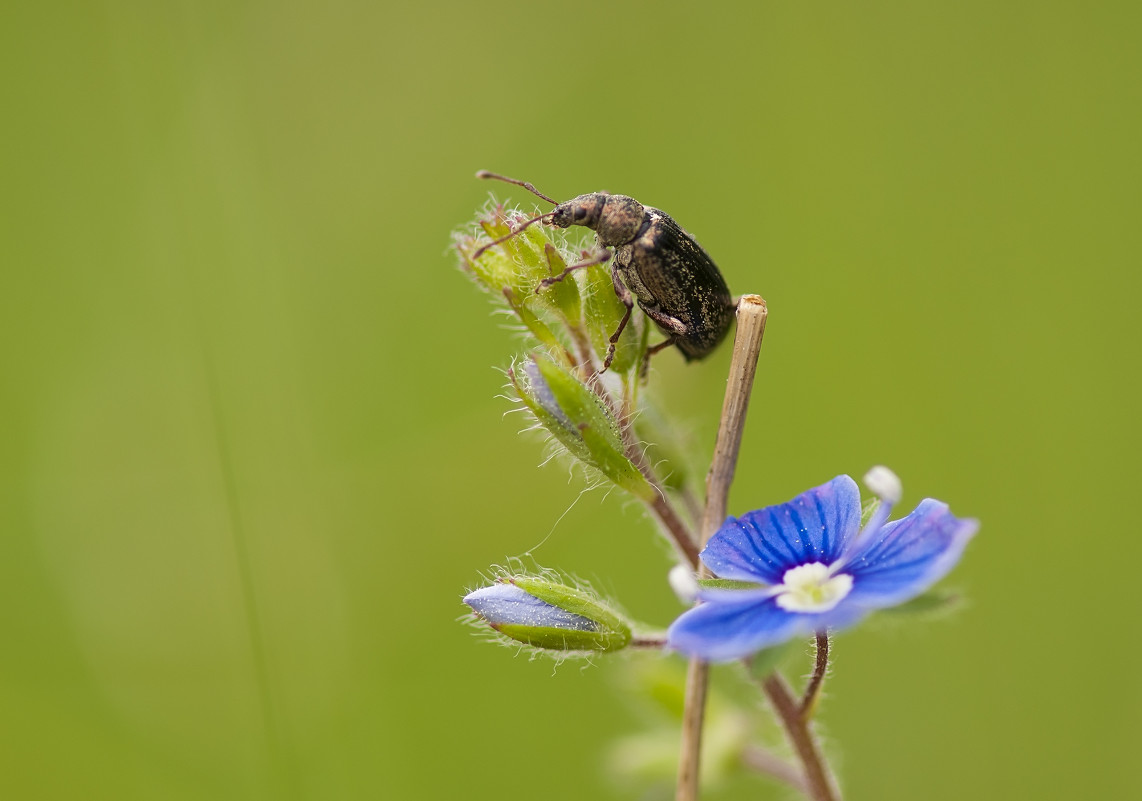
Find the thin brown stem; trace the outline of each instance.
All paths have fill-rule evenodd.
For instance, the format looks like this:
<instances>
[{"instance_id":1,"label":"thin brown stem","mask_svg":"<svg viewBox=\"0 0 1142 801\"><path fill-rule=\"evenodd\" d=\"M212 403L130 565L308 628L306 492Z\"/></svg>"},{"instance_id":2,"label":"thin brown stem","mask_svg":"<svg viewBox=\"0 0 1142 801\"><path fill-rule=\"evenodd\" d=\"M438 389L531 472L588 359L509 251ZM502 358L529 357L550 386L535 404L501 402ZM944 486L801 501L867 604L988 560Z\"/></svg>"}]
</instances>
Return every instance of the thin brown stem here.
<instances>
[{"instance_id":1,"label":"thin brown stem","mask_svg":"<svg viewBox=\"0 0 1142 801\"><path fill-rule=\"evenodd\" d=\"M689 660L685 690L683 716L681 732L681 748L676 788L676 801L697 801L699 792L701 741L708 688L709 664L696 658Z\"/></svg>"},{"instance_id":2,"label":"thin brown stem","mask_svg":"<svg viewBox=\"0 0 1142 801\"><path fill-rule=\"evenodd\" d=\"M627 646L629 648L635 648L661 650L666 645L666 640L664 635L648 636L640 636L636 635L632 637Z\"/></svg>"},{"instance_id":3,"label":"thin brown stem","mask_svg":"<svg viewBox=\"0 0 1142 801\"><path fill-rule=\"evenodd\" d=\"M710 469L707 475L707 497L702 521L700 546L704 544L726 519L728 495L735 471L767 315L766 303L759 295L745 295L739 301L737 313L737 329L718 434ZM680 757L676 788L676 801L696 801L699 793L699 765L702 732L710 666L701 660L694 658L689 663L686 684ZM699 576L709 577L709 573L704 566L699 566Z\"/></svg>"},{"instance_id":4,"label":"thin brown stem","mask_svg":"<svg viewBox=\"0 0 1142 801\"><path fill-rule=\"evenodd\" d=\"M815 639L816 653L814 671L807 685L800 703L800 714L803 720L807 720L811 717L820 693L821 688L828 668L830 644L828 634L824 632L818 632Z\"/></svg>"},{"instance_id":5,"label":"thin brown stem","mask_svg":"<svg viewBox=\"0 0 1142 801\"><path fill-rule=\"evenodd\" d=\"M833 785L808 722L802 717L801 709L790 688L780 674L773 672L762 682L763 689L780 718L788 738L804 768L808 795L815 801L840 801L840 797Z\"/></svg>"}]
</instances>

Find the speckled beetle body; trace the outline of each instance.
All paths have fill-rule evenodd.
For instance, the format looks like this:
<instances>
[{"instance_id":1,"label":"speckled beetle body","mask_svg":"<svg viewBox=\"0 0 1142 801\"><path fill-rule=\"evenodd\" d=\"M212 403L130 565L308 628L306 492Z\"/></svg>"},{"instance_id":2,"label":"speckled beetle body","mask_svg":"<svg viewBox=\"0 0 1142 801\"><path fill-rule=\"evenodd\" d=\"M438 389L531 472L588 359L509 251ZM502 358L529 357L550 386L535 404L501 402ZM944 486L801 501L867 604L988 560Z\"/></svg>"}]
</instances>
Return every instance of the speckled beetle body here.
<instances>
[{"instance_id":1,"label":"speckled beetle body","mask_svg":"<svg viewBox=\"0 0 1142 801\"><path fill-rule=\"evenodd\" d=\"M644 206L628 196L592 193L558 204L552 214L551 224L564 228L578 224L595 230L600 245L614 250L611 266L617 295L630 309L632 296L642 310L670 338L659 347L675 344L687 360L700 359L712 352L728 332L734 318L733 298L720 272L706 251L668 215L657 208Z\"/></svg>"},{"instance_id":2,"label":"speckled beetle body","mask_svg":"<svg viewBox=\"0 0 1142 801\"><path fill-rule=\"evenodd\" d=\"M563 279L574 270L610 260L614 290L628 310L611 338L604 369L610 364L616 343L629 320L635 301L647 316L666 334L667 339L649 349L647 356L675 344L688 362L710 354L727 334L735 316L734 300L719 270L704 249L667 214L627 196L600 192L584 194L560 204L539 192L530 184L483 171L477 176L498 179L524 187L556 206L552 211L527 222L524 227L547 217L555 227L583 226L595 231L600 249L594 258L568 267L563 273L540 282L537 292Z\"/></svg>"}]
</instances>

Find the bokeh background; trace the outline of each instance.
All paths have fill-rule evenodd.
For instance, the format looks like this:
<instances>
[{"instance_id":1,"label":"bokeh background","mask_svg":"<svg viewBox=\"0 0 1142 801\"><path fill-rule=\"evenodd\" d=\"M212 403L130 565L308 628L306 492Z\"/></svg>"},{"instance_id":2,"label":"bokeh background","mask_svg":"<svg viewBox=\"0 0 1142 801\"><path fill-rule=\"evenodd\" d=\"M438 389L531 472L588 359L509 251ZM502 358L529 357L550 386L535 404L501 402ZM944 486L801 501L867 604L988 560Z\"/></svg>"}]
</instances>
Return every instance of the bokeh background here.
<instances>
[{"instance_id":1,"label":"bokeh background","mask_svg":"<svg viewBox=\"0 0 1142 801\"><path fill-rule=\"evenodd\" d=\"M455 267L448 236L488 198L479 167L527 178L557 198L605 188L668 210L711 251L735 292L761 292L772 309L731 510L778 502L836 474L888 463L904 478L908 503L933 494L984 525L950 582L971 600L957 616L931 624L855 631L840 638L821 721L850 799L1130 798L1142 795L1138 625L1139 269L1142 168L1142 11L1132 2L595 3L89 2L13 4L0 31L0 644L0 797L30 799L656 798L607 778L608 743L645 725L614 678L623 662L556 666L482 644L457 622L460 596L489 565L526 552L613 591L634 615L664 625L679 610L664 584L668 555L637 508L581 488L504 414L499 373L519 344ZM688 368L675 353L658 357L652 380L708 452L728 360L728 351ZM777 798L785 792L754 778L726 784L709 798Z\"/></svg>"}]
</instances>

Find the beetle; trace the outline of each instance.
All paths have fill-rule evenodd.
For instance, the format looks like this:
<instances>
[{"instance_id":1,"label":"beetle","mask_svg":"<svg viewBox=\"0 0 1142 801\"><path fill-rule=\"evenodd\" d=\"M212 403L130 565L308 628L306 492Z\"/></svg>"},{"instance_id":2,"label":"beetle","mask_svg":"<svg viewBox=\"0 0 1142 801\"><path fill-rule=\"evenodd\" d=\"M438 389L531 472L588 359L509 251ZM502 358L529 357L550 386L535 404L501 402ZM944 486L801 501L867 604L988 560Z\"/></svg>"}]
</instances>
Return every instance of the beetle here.
<instances>
[{"instance_id":1,"label":"beetle","mask_svg":"<svg viewBox=\"0 0 1142 801\"><path fill-rule=\"evenodd\" d=\"M631 197L600 192L584 194L560 203L538 191L532 184L482 170L476 177L503 181L525 188L555 206L552 211L529 220L506 236L480 248L473 256L521 232L526 227L545 218L555 227L583 226L595 231L599 249L594 256L540 282L537 293L568 276L572 271L610 261L614 291L627 310L612 336L602 370L607 370L614 356L616 342L630 319L635 302L668 338L647 350L646 358L674 344L687 361L702 359L713 351L727 333L735 317L735 302L718 268L703 248L665 212L642 204Z\"/></svg>"}]
</instances>

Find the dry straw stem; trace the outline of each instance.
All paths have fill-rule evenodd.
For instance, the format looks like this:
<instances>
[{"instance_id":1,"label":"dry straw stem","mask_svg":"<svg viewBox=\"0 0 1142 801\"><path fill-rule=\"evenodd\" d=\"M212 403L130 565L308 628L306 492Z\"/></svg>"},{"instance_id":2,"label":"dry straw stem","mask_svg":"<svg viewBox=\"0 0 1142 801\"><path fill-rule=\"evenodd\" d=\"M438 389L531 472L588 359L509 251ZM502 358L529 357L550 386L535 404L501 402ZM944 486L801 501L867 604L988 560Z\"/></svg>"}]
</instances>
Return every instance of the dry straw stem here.
<instances>
[{"instance_id":1,"label":"dry straw stem","mask_svg":"<svg viewBox=\"0 0 1142 801\"><path fill-rule=\"evenodd\" d=\"M711 465L707 478L707 499L702 522L700 547L704 545L725 520L727 513L728 494L734 475L767 316L767 305L760 295L744 295L739 300L737 310L737 329L720 424ZM708 683L708 664L696 658L689 661L683 718L681 750L676 793L676 801L696 801L699 793L699 757ZM710 578L708 570L700 564L699 577Z\"/></svg>"}]
</instances>

